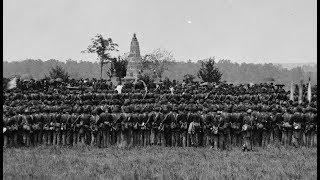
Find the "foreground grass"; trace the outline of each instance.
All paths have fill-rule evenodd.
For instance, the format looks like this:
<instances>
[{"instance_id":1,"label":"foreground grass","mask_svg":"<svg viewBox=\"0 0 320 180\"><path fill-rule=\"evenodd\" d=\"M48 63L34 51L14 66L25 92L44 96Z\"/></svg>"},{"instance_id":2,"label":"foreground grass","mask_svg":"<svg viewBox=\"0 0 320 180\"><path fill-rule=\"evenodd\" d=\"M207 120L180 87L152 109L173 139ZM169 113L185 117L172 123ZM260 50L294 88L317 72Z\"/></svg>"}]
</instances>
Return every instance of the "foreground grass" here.
<instances>
[{"instance_id":1,"label":"foreground grass","mask_svg":"<svg viewBox=\"0 0 320 180\"><path fill-rule=\"evenodd\" d=\"M231 151L217 151L207 148L174 148L150 147L126 149L110 148L102 149L86 147L43 147L32 148L14 148L4 149L3 158L3 171L4 179L9 179L17 177L25 179L29 178L48 179L156 179L317 179L317 148L282 148L270 147L263 149L257 149L253 152L243 152L239 149L235 149Z\"/></svg>"}]
</instances>

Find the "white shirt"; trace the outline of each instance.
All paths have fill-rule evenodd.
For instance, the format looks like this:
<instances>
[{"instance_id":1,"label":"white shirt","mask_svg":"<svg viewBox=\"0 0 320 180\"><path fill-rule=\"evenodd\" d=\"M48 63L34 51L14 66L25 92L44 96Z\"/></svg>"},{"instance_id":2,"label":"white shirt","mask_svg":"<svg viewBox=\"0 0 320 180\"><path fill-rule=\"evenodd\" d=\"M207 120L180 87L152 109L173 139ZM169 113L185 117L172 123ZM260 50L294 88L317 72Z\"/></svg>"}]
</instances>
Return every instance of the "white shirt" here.
<instances>
[{"instance_id":1,"label":"white shirt","mask_svg":"<svg viewBox=\"0 0 320 180\"><path fill-rule=\"evenodd\" d=\"M170 87L171 94L173 94L174 88L172 87Z\"/></svg>"},{"instance_id":2,"label":"white shirt","mask_svg":"<svg viewBox=\"0 0 320 180\"><path fill-rule=\"evenodd\" d=\"M121 91L123 87L123 85L118 85L115 90L119 91L118 92L118 94L121 94Z\"/></svg>"}]
</instances>

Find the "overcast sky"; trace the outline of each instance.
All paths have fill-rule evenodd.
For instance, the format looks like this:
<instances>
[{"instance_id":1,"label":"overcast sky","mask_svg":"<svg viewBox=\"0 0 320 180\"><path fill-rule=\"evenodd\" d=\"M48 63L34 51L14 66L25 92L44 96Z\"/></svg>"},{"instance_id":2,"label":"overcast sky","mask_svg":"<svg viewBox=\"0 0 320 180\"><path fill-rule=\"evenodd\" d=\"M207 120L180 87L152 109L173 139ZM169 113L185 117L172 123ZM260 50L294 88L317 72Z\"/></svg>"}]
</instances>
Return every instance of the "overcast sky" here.
<instances>
[{"instance_id":1,"label":"overcast sky","mask_svg":"<svg viewBox=\"0 0 320 180\"><path fill-rule=\"evenodd\" d=\"M53 58L63 61L67 59L95 61L95 56L81 54L80 51L85 49L94 35L98 33L110 37L119 44L119 49L121 54L128 52L133 33L137 34L142 55L160 47L173 52L176 60L185 61L189 59L196 60L212 57L229 59L235 62L274 63L293 63L316 62L317 55L316 50L316 0L196 0L80 0L4 0L4 60L10 61L31 58L35 59L39 58L45 60Z\"/></svg>"}]
</instances>

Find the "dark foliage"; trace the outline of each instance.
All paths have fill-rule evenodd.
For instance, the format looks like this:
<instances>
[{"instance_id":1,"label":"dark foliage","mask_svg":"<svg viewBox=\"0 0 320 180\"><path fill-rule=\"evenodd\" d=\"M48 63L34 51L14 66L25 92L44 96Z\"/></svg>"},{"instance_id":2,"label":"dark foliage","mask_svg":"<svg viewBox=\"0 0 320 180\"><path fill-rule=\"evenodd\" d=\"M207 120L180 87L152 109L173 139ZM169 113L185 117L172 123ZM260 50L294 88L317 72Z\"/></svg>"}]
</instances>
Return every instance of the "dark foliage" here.
<instances>
[{"instance_id":1,"label":"dark foliage","mask_svg":"<svg viewBox=\"0 0 320 180\"><path fill-rule=\"evenodd\" d=\"M65 81L67 81L69 77L69 74L65 71L63 67L59 65L55 65L57 66L51 68L49 72L49 76L51 79L55 79L60 78Z\"/></svg>"},{"instance_id":2,"label":"dark foliage","mask_svg":"<svg viewBox=\"0 0 320 180\"><path fill-rule=\"evenodd\" d=\"M191 74L188 74L184 75L183 83L184 81L186 84L193 83L195 78L197 78L193 75Z\"/></svg>"},{"instance_id":3,"label":"dark foliage","mask_svg":"<svg viewBox=\"0 0 320 180\"><path fill-rule=\"evenodd\" d=\"M222 74L217 67L214 66L215 63L214 58L211 58L206 61L202 62L201 63L201 67L199 71L198 72L198 77L202 79L205 82L213 82L217 83L221 81L221 78Z\"/></svg>"},{"instance_id":4,"label":"dark foliage","mask_svg":"<svg viewBox=\"0 0 320 180\"><path fill-rule=\"evenodd\" d=\"M112 74L117 77L120 78L122 78L126 76L128 62L127 60L122 58L119 56L120 57L111 59L111 67L113 68L110 68Z\"/></svg>"}]
</instances>

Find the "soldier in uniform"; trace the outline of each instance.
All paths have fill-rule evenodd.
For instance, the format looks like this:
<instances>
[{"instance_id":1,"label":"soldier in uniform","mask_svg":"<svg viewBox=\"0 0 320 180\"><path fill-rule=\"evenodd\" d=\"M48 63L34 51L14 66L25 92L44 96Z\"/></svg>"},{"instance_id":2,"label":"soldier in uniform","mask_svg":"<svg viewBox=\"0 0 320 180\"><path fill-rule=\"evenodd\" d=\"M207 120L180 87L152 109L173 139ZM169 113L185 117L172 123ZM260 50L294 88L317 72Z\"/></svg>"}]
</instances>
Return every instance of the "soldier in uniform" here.
<instances>
[{"instance_id":1,"label":"soldier in uniform","mask_svg":"<svg viewBox=\"0 0 320 180\"><path fill-rule=\"evenodd\" d=\"M244 116L243 119L242 131L243 143L242 150L244 151L249 150L247 151L252 150L252 124L253 118L251 114L252 110L250 108Z\"/></svg>"}]
</instances>

